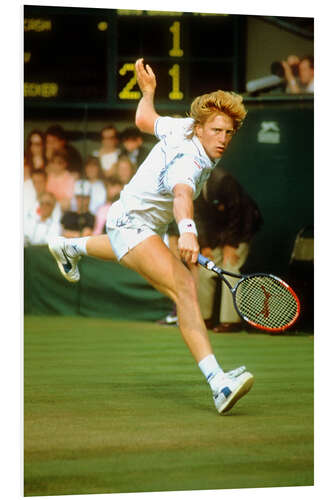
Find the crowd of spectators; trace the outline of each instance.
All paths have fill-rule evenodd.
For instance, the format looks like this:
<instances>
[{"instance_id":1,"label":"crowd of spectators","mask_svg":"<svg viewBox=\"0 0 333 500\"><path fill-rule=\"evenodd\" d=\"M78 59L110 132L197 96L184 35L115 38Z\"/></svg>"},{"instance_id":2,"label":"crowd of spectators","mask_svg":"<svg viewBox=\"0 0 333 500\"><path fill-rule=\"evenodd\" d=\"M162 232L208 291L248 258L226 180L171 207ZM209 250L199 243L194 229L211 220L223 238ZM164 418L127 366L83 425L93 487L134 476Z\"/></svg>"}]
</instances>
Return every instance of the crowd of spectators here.
<instances>
[{"instance_id":1,"label":"crowd of spectators","mask_svg":"<svg viewBox=\"0 0 333 500\"><path fill-rule=\"evenodd\" d=\"M108 125L101 130L99 148L91 151L85 159L68 140L66 132L60 125L54 124L45 131L35 129L27 136L24 157L24 185L23 190L24 204L24 237L25 245L36 245L47 244L49 237L60 236L71 237L104 234L108 208L117 200L123 187L132 178L140 164L149 152L144 145L143 137L137 128L128 128L120 134L114 125Z\"/></svg>"}]
</instances>

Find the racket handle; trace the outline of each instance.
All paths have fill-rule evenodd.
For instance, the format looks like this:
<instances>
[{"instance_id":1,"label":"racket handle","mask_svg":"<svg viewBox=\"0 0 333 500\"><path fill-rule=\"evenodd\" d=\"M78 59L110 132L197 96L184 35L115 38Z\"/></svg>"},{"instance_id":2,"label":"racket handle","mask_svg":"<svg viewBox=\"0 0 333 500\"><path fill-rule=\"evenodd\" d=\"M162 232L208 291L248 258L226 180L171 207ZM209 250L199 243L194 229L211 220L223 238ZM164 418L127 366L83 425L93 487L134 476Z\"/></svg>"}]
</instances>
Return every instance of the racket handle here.
<instances>
[{"instance_id":1,"label":"racket handle","mask_svg":"<svg viewBox=\"0 0 333 500\"><path fill-rule=\"evenodd\" d=\"M214 262L208 258L204 257L203 255L199 253L198 258L198 263L207 269L211 271L213 271L220 276L223 277L222 274L223 271L217 266L216 266Z\"/></svg>"},{"instance_id":2,"label":"racket handle","mask_svg":"<svg viewBox=\"0 0 333 500\"><path fill-rule=\"evenodd\" d=\"M213 262L211 260L205 257L201 254L199 252L198 259L198 263L204 267L208 268L207 267L207 265L209 262Z\"/></svg>"}]
</instances>

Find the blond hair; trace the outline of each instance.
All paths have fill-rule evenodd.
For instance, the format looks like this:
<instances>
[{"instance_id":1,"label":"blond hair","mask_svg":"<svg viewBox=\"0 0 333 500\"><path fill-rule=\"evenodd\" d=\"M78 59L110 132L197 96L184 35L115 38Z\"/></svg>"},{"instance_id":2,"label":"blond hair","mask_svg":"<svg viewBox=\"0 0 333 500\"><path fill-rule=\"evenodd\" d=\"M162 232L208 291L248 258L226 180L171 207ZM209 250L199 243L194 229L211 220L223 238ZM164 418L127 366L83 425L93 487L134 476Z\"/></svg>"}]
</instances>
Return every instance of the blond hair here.
<instances>
[{"instance_id":1,"label":"blond hair","mask_svg":"<svg viewBox=\"0 0 333 500\"><path fill-rule=\"evenodd\" d=\"M198 125L203 125L207 119L215 113L224 113L233 119L235 131L237 131L242 125L246 116L247 112L244 106L242 96L232 92L217 90L217 91L199 96L191 104L190 116L194 119L192 134L193 135L195 127Z\"/></svg>"}]
</instances>

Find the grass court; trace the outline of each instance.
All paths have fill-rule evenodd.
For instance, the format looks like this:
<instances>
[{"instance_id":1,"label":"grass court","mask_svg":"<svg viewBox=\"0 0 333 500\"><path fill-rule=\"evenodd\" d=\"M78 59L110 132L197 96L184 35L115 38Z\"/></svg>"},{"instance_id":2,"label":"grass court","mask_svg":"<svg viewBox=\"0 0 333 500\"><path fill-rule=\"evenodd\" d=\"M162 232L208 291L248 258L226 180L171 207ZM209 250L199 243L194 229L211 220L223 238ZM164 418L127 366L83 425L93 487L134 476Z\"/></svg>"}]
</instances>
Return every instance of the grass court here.
<instances>
[{"instance_id":1,"label":"grass court","mask_svg":"<svg viewBox=\"0 0 333 500\"><path fill-rule=\"evenodd\" d=\"M313 485L313 335L273 335L257 333L209 334L216 356L225 370L244 364L255 376L254 388L223 418L216 413L209 387L188 351L177 328L160 326L155 323L116 321L78 317L48 317L26 316L24 338L24 496L113 493L299 486Z\"/></svg>"}]
</instances>

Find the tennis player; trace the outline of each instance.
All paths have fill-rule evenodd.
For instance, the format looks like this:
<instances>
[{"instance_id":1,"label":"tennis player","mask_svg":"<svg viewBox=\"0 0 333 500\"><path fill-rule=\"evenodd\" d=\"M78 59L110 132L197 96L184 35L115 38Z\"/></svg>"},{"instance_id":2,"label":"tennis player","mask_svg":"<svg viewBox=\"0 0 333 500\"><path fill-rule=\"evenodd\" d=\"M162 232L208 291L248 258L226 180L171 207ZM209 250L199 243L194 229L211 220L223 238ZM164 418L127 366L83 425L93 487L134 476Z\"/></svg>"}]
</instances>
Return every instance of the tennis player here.
<instances>
[{"instance_id":1,"label":"tennis player","mask_svg":"<svg viewBox=\"0 0 333 500\"><path fill-rule=\"evenodd\" d=\"M61 272L68 281L77 282L80 278L78 262L82 256L87 255L105 260L116 260L145 277L155 288L165 294L176 303L180 330L184 340L211 388L216 409L221 414L229 410L243 396L249 391L253 383L253 375L241 367L226 373L215 358L198 303L196 281L197 260L199 251L196 228L193 219L193 201L199 194L203 185L244 120L246 113L241 96L220 90L197 97L191 105L191 115L187 118L162 117L157 114L154 104L156 84L155 74L149 65L145 65L143 59L138 59L135 65L138 84L142 93L136 112L135 123L142 132L154 134L159 140L131 180L124 188L118 201L112 205L108 214L106 235L67 239L59 237L49 242L49 248L56 261ZM167 226L175 218L180 231L179 252L182 262L176 258L163 241Z\"/></svg>"}]
</instances>

